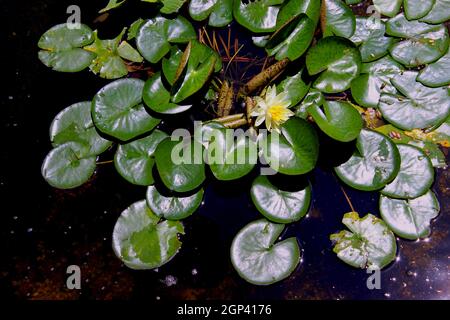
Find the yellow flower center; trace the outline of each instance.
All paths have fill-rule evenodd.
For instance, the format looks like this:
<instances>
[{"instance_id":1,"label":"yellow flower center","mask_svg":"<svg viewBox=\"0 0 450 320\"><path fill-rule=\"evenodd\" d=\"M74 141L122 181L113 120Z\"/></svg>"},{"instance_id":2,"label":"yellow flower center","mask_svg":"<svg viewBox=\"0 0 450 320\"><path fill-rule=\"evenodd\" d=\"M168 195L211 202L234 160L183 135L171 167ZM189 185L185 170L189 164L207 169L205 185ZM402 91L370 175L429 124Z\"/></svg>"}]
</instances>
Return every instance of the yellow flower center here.
<instances>
[{"instance_id":1,"label":"yellow flower center","mask_svg":"<svg viewBox=\"0 0 450 320\"><path fill-rule=\"evenodd\" d=\"M280 105L274 105L270 107L269 107L267 111L268 114L270 114L272 120L276 122L285 121L288 119L288 113L286 108Z\"/></svg>"}]
</instances>

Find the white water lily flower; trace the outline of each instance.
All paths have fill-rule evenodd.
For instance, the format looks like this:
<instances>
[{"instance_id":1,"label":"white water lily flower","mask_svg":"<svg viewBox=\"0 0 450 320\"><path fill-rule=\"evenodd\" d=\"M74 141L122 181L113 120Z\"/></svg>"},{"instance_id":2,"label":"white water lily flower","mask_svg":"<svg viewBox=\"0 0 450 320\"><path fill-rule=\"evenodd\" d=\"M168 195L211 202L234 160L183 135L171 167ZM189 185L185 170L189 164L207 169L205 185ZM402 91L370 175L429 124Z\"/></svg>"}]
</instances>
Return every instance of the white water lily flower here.
<instances>
[{"instance_id":1,"label":"white water lily flower","mask_svg":"<svg viewBox=\"0 0 450 320\"><path fill-rule=\"evenodd\" d=\"M264 121L266 126L267 130L271 131L273 130L279 133L280 132L279 127L291 117L295 114L289 109L291 103L284 92L277 95L276 85L267 88L264 100L262 97L255 97L256 105L256 109L250 115L257 118L255 124L256 126L260 126Z\"/></svg>"}]
</instances>

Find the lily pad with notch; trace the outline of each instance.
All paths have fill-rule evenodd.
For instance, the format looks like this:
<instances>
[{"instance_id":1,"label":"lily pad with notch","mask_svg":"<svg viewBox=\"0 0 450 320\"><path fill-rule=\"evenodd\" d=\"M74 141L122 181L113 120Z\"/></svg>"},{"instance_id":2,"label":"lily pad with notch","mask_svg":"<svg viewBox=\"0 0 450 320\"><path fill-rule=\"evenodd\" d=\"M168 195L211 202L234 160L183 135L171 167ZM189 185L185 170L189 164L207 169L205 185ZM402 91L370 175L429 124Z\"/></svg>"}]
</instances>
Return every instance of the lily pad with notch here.
<instances>
[{"instance_id":1,"label":"lily pad with notch","mask_svg":"<svg viewBox=\"0 0 450 320\"><path fill-rule=\"evenodd\" d=\"M393 17L399 13L403 2L403 0L373 0L373 3L377 12L381 13L381 14L389 17Z\"/></svg>"},{"instance_id":2,"label":"lily pad with notch","mask_svg":"<svg viewBox=\"0 0 450 320\"><path fill-rule=\"evenodd\" d=\"M314 25L317 25L320 18L321 6L321 2L316 0L286 0L283 4L277 16L277 26L278 28L285 24L289 20L293 17L297 16L303 13L307 15L314 23Z\"/></svg>"},{"instance_id":3,"label":"lily pad with notch","mask_svg":"<svg viewBox=\"0 0 450 320\"><path fill-rule=\"evenodd\" d=\"M420 72L417 78L417 80L426 86L435 88L443 86L446 86L450 84L450 48L447 53L437 61L433 63L428 65L423 69Z\"/></svg>"},{"instance_id":4,"label":"lily pad with notch","mask_svg":"<svg viewBox=\"0 0 450 320\"><path fill-rule=\"evenodd\" d=\"M434 5L436 0L404 0L403 3L405 15L408 20L417 20L424 17L425 16L430 12Z\"/></svg>"},{"instance_id":5,"label":"lily pad with notch","mask_svg":"<svg viewBox=\"0 0 450 320\"><path fill-rule=\"evenodd\" d=\"M450 1L448 0L437 0L433 1L433 6L426 16L420 19L422 21L427 23L436 24L445 22L450 19Z\"/></svg>"},{"instance_id":6,"label":"lily pad with notch","mask_svg":"<svg viewBox=\"0 0 450 320\"><path fill-rule=\"evenodd\" d=\"M202 21L208 19L208 24L213 27L224 27L230 23L233 19L233 0L192 0L189 4L189 13L192 18L197 21Z\"/></svg>"},{"instance_id":7,"label":"lily pad with notch","mask_svg":"<svg viewBox=\"0 0 450 320\"><path fill-rule=\"evenodd\" d=\"M235 0L233 6L233 13L234 17L238 23L251 31L255 33L266 33L275 31L277 24L277 18L280 8L284 1L285 0L257 0L245 3L241 0Z\"/></svg>"},{"instance_id":8,"label":"lily pad with notch","mask_svg":"<svg viewBox=\"0 0 450 320\"><path fill-rule=\"evenodd\" d=\"M324 37L333 36L337 36L346 38L350 38L354 34L356 26L355 16L352 11L347 4L340 0L322 0L322 10L321 17L322 29Z\"/></svg>"}]
</instances>

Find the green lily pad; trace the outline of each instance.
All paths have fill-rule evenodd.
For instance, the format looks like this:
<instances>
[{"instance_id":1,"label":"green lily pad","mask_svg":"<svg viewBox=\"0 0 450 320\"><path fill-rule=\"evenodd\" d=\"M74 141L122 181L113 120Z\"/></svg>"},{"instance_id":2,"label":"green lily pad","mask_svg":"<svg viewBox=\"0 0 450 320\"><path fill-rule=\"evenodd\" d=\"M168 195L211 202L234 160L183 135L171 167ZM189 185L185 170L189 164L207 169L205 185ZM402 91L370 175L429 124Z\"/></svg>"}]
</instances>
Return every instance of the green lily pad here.
<instances>
[{"instance_id":1,"label":"green lily pad","mask_svg":"<svg viewBox=\"0 0 450 320\"><path fill-rule=\"evenodd\" d=\"M300 262L301 254L297 240L293 237L276 243L278 238L284 230L285 226L281 224L274 224L264 219L253 222L244 227L236 236L233 241L231 247L231 259L233 266L241 277L252 284L259 285L269 285L287 278L296 268Z\"/></svg>"},{"instance_id":2,"label":"green lily pad","mask_svg":"<svg viewBox=\"0 0 450 320\"><path fill-rule=\"evenodd\" d=\"M209 17L208 24L214 27L223 27L227 25L232 21L233 17L232 13L233 11L233 0L192 0L189 4L189 11L190 15L194 20L199 21L203 21Z\"/></svg>"},{"instance_id":3,"label":"green lily pad","mask_svg":"<svg viewBox=\"0 0 450 320\"><path fill-rule=\"evenodd\" d=\"M299 72L292 76L288 76L277 86L277 90L278 94L282 92L286 92L286 97L290 102L291 106L294 106L301 102L303 98L307 95L311 85L311 83L305 81L303 78L305 72L302 68Z\"/></svg>"},{"instance_id":4,"label":"green lily pad","mask_svg":"<svg viewBox=\"0 0 450 320\"><path fill-rule=\"evenodd\" d=\"M301 57L307 50L312 42L316 26L314 22L305 14L300 14L298 17L289 22L274 33L266 45L266 50L270 56L275 56L276 60L281 60L287 58L291 61L293 61Z\"/></svg>"},{"instance_id":5,"label":"green lily pad","mask_svg":"<svg viewBox=\"0 0 450 320\"><path fill-rule=\"evenodd\" d=\"M118 47L117 50L117 54L118 52L119 56L126 60L137 63L141 63L143 62L143 58L136 49L133 48L128 42L124 41L122 41Z\"/></svg>"},{"instance_id":6,"label":"green lily pad","mask_svg":"<svg viewBox=\"0 0 450 320\"><path fill-rule=\"evenodd\" d=\"M220 123L215 121L214 121L203 123L199 126L195 127L194 132L194 140L201 144L207 149L214 133L216 129L227 129L224 125Z\"/></svg>"},{"instance_id":7,"label":"green lily pad","mask_svg":"<svg viewBox=\"0 0 450 320\"><path fill-rule=\"evenodd\" d=\"M42 175L47 182L52 186L59 189L72 189L80 186L89 180L93 174L96 168L96 156L88 155L89 150L86 146L76 142L68 142L53 149L46 157L43 163L41 170Z\"/></svg>"},{"instance_id":8,"label":"green lily pad","mask_svg":"<svg viewBox=\"0 0 450 320\"><path fill-rule=\"evenodd\" d=\"M432 24L436 24L445 22L450 19L450 1L448 0L435 0L432 8L428 14L420 20Z\"/></svg>"},{"instance_id":9,"label":"green lily pad","mask_svg":"<svg viewBox=\"0 0 450 320\"><path fill-rule=\"evenodd\" d=\"M363 62L371 62L383 57L389 53L389 49L396 41L394 38L385 36L385 32L386 28L384 22L378 19L367 17L356 17L356 30L350 40L356 44L359 48Z\"/></svg>"},{"instance_id":10,"label":"green lily pad","mask_svg":"<svg viewBox=\"0 0 450 320\"><path fill-rule=\"evenodd\" d=\"M261 147L263 152L263 156L272 169L280 173L288 175L299 175L307 173L315 167L318 159L319 143L317 134L314 128L309 123L302 119L298 118L291 118L281 126L281 135L276 132L270 134L263 138Z\"/></svg>"},{"instance_id":11,"label":"green lily pad","mask_svg":"<svg viewBox=\"0 0 450 320\"><path fill-rule=\"evenodd\" d=\"M383 58L374 62L362 64L361 75L352 81L351 88L352 98L360 105L367 108L377 108L381 97L381 92L385 93L396 94L397 92L396 88L392 85L390 80L399 75L403 72L404 68L389 56Z\"/></svg>"},{"instance_id":12,"label":"green lily pad","mask_svg":"<svg viewBox=\"0 0 450 320\"><path fill-rule=\"evenodd\" d=\"M182 57L183 57L183 51L182 51L176 46L172 46L170 53L170 57L164 57L162 61L162 71L166 80L167 80L170 85L173 85L176 79L177 75L177 71L180 65Z\"/></svg>"},{"instance_id":13,"label":"green lily pad","mask_svg":"<svg viewBox=\"0 0 450 320\"><path fill-rule=\"evenodd\" d=\"M160 12L166 14L170 14L178 12L187 0L160 0L160 1L163 5L163 6L160 10Z\"/></svg>"},{"instance_id":14,"label":"green lily pad","mask_svg":"<svg viewBox=\"0 0 450 320\"><path fill-rule=\"evenodd\" d=\"M254 180L251 189L251 197L254 204L260 213L264 215L267 219L276 223L282 223L286 224L298 221L305 216L309 208L311 200L311 189L310 185L306 186L304 189L292 192L293 191L284 191L279 189L270 182L267 176L260 176Z\"/></svg>"},{"instance_id":15,"label":"green lily pad","mask_svg":"<svg viewBox=\"0 0 450 320\"><path fill-rule=\"evenodd\" d=\"M323 104L325 100L323 93L316 89L311 89L307 94L301 103L296 109L296 116L302 119L306 119L309 115L308 110L309 107L313 105L319 105L319 106L323 105Z\"/></svg>"},{"instance_id":16,"label":"green lily pad","mask_svg":"<svg viewBox=\"0 0 450 320\"><path fill-rule=\"evenodd\" d=\"M170 220L182 220L192 215L200 206L203 198L204 193L203 189L201 189L192 195L188 196L165 196L160 193L155 186L148 186L146 197L147 199L147 203L149 207L157 216Z\"/></svg>"},{"instance_id":17,"label":"green lily pad","mask_svg":"<svg viewBox=\"0 0 450 320\"><path fill-rule=\"evenodd\" d=\"M137 48L145 59L152 63L157 63L170 51L171 43L186 43L196 38L197 36L195 30L189 21L183 17L179 16L173 19L169 19L159 16L145 22L139 30L136 39Z\"/></svg>"},{"instance_id":18,"label":"green lily pad","mask_svg":"<svg viewBox=\"0 0 450 320\"><path fill-rule=\"evenodd\" d=\"M165 133L155 129L149 136L124 144L119 145L115 155L114 161L115 167L121 176L131 183L137 185L147 186L153 184L154 180L152 170L155 162L154 157L156 148L161 141L169 136Z\"/></svg>"},{"instance_id":19,"label":"green lily pad","mask_svg":"<svg viewBox=\"0 0 450 320\"><path fill-rule=\"evenodd\" d=\"M277 22L277 16L280 9L280 5L283 4L284 0L257 0L246 3L240 0L235 0L233 6L233 14L237 22L254 33L262 33L275 31Z\"/></svg>"},{"instance_id":20,"label":"green lily pad","mask_svg":"<svg viewBox=\"0 0 450 320\"><path fill-rule=\"evenodd\" d=\"M126 29L125 27L119 36L114 39L108 40L100 40L96 31L93 33L94 41L91 45L85 47L84 49L96 54L96 58L92 62L89 69L95 74L99 74L101 78L111 79L115 79L123 77L128 74L127 68L118 50L122 38L125 33Z\"/></svg>"},{"instance_id":21,"label":"green lily pad","mask_svg":"<svg viewBox=\"0 0 450 320\"><path fill-rule=\"evenodd\" d=\"M422 18L428 14L431 10L434 4L435 4L435 0L404 0L404 7L405 15L408 20L416 20Z\"/></svg>"},{"instance_id":22,"label":"green lily pad","mask_svg":"<svg viewBox=\"0 0 450 320\"><path fill-rule=\"evenodd\" d=\"M436 61L440 58L445 55L449 47L449 37L447 28L443 25L431 25L417 21L408 21L404 14L400 14L394 18L389 20L386 25L386 30L387 34L404 39L405 40L396 43L390 48L390 52L393 58L397 61L408 67L415 67L431 63Z\"/></svg>"},{"instance_id":23,"label":"green lily pad","mask_svg":"<svg viewBox=\"0 0 450 320\"><path fill-rule=\"evenodd\" d=\"M351 41L340 37L327 37L319 41L316 46L309 49L306 58L306 64L309 74L314 75L320 74L316 81L314 82L313 87L325 93L336 93L344 91L350 88L351 81L359 75L361 67L361 56L359 51Z\"/></svg>"},{"instance_id":24,"label":"green lily pad","mask_svg":"<svg viewBox=\"0 0 450 320\"><path fill-rule=\"evenodd\" d=\"M448 167L446 157L442 150L440 149L438 145L432 142L411 140L409 144L417 147L424 151L427 156L430 160L434 168L446 169Z\"/></svg>"},{"instance_id":25,"label":"green lily pad","mask_svg":"<svg viewBox=\"0 0 450 320\"><path fill-rule=\"evenodd\" d=\"M385 196L381 196L380 201L380 212L383 219L392 231L400 237L411 240L416 240L420 238L425 238L429 236L431 232L430 227L431 220L435 219L438 215L440 210L439 202L433 192L430 190L424 195L415 199L407 200L392 199Z\"/></svg>"},{"instance_id":26,"label":"green lily pad","mask_svg":"<svg viewBox=\"0 0 450 320\"><path fill-rule=\"evenodd\" d=\"M352 11L345 3L340 0L322 0L322 18L322 22L324 37L333 36L337 36L346 38L350 38L354 34L356 25L355 17Z\"/></svg>"},{"instance_id":27,"label":"green lily pad","mask_svg":"<svg viewBox=\"0 0 450 320\"><path fill-rule=\"evenodd\" d=\"M363 129L357 141L357 149L349 160L345 163L335 168L335 172L344 183L356 189L366 191L374 191L382 188L396 177L400 167L400 154L395 144L387 137L377 132L365 129Z\"/></svg>"},{"instance_id":28,"label":"green lily pad","mask_svg":"<svg viewBox=\"0 0 450 320\"><path fill-rule=\"evenodd\" d=\"M238 179L250 173L257 163L257 145L251 139L243 134L239 135L235 139L233 130L221 129L213 129L210 133L210 141L208 147L208 163L213 174L218 180L227 181Z\"/></svg>"},{"instance_id":29,"label":"green lily pad","mask_svg":"<svg viewBox=\"0 0 450 320\"><path fill-rule=\"evenodd\" d=\"M431 162L424 152L415 146L403 144L398 144L397 146L401 156L401 166L396 178L381 191L382 194L392 198L411 199L419 197L425 194L432 186L434 179L434 170Z\"/></svg>"},{"instance_id":30,"label":"green lily pad","mask_svg":"<svg viewBox=\"0 0 450 320\"><path fill-rule=\"evenodd\" d=\"M435 88L438 87L445 86L450 84L450 49L445 55L437 61L427 66L422 70L421 70L417 79L418 81L427 86Z\"/></svg>"},{"instance_id":31,"label":"green lily pad","mask_svg":"<svg viewBox=\"0 0 450 320\"><path fill-rule=\"evenodd\" d=\"M358 268L382 269L395 260L397 247L395 237L384 221L370 214L362 218L355 211L344 215L342 222L347 226L350 231L344 230L339 233L331 235L330 238L335 244L333 251L337 254L338 258L351 266Z\"/></svg>"},{"instance_id":32,"label":"green lily pad","mask_svg":"<svg viewBox=\"0 0 450 320\"><path fill-rule=\"evenodd\" d=\"M393 17L399 13L403 0L373 0L373 3L377 11L383 15L390 17Z\"/></svg>"},{"instance_id":33,"label":"green lily pad","mask_svg":"<svg viewBox=\"0 0 450 320\"><path fill-rule=\"evenodd\" d=\"M41 50L38 55L41 62L56 71L63 72L78 72L83 70L88 67L96 56L95 54L82 49L82 47L86 46L94 41L92 30L87 26L81 23L79 28L70 29L67 24L60 24L53 27L44 33L39 40L38 45Z\"/></svg>"},{"instance_id":34,"label":"green lily pad","mask_svg":"<svg viewBox=\"0 0 450 320\"><path fill-rule=\"evenodd\" d=\"M59 146L68 142L77 142L88 147L87 155L93 156L101 154L111 146L112 142L101 137L98 133L93 123L91 115L91 102L81 102L72 105L66 108L57 115L50 126L50 137L53 147Z\"/></svg>"},{"instance_id":35,"label":"green lily pad","mask_svg":"<svg viewBox=\"0 0 450 320\"><path fill-rule=\"evenodd\" d=\"M113 236L113 248L116 256L124 262L129 268L137 270L152 269L158 268L167 263L177 254L180 249L182 244L177 236L184 233L184 228L182 223L178 221L163 221L150 210L147 205L145 199L133 204L122 212L114 227Z\"/></svg>"},{"instance_id":36,"label":"green lily pad","mask_svg":"<svg viewBox=\"0 0 450 320\"><path fill-rule=\"evenodd\" d=\"M324 101L322 108L318 105L313 105L307 110L321 130L333 139L343 142L349 142L354 140L358 137L363 126L362 118L358 111L348 102L332 101Z\"/></svg>"},{"instance_id":37,"label":"green lily pad","mask_svg":"<svg viewBox=\"0 0 450 320\"><path fill-rule=\"evenodd\" d=\"M144 84L143 80L133 79L121 79L108 84L99 91L94 98L92 104L92 114L94 123L98 129L104 133L123 141L127 141L152 130L159 124L160 120L153 117L146 111L142 101L142 95Z\"/></svg>"},{"instance_id":38,"label":"green lily pad","mask_svg":"<svg viewBox=\"0 0 450 320\"><path fill-rule=\"evenodd\" d=\"M278 14L277 19L277 26L280 27L293 17L297 16L303 13L307 15L314 23L314 25L317 25L320 17L321 5L321 1L311 0L289 0L284 2Z\"/></svg>"},{"instance_id":39,"label":"green lily pad","mask_svg":"<svg viewBox=\"0 0 450 320\"><path fill-rule=\"evenodd\" d=\"M131 24L128 30L127 36L127 40L131 40L136 38L137 36L137 34L141 26L144 24L145 20L141 18L139 18Z\"/></svg>"},{"instance_id":40,"label":"green lily pad","mask_svg":"<svg viewBox=\"0 0 450 320\"><path fill-rule=\"evenodd\" d=\"M183 112L190 109L193 105L178 105L170 102L171 96L169 90L165 86L162 80L160 72L157 72L150 78L146 81L143 91L143 99L146 105L152 110L158 113L165 114L174 114Z\"/></svg>"},{"instance_id":41,"label":"green lily pad","mask_svg":"<svg viewBox=\"0 0 450 320\"><path fill-rule=\"evenodd\" d=\"M200 143L193 141L173 141L170 139L166 139L158 145L155 155L157 169L162 181L166 187L173 191L181 193L192 191L201 185L205 179L205 165L203 161L203 147Z\"/></svg>"},{"instance_id":42,"label":"green lily pad","mask_svg":"<svg viewBox=\"0 0 450 320\"><path fill-rule=\"evenodd\" d=\"M411 71L407 71L397 76L390 81L401 94L382 93L380 101L379 108L384 118L396 126L405 130L424 129L436 126L442 124L450 113L450 97L447 88L429 88L416 81L419 72Z\"/></svg>"}]
</instances>

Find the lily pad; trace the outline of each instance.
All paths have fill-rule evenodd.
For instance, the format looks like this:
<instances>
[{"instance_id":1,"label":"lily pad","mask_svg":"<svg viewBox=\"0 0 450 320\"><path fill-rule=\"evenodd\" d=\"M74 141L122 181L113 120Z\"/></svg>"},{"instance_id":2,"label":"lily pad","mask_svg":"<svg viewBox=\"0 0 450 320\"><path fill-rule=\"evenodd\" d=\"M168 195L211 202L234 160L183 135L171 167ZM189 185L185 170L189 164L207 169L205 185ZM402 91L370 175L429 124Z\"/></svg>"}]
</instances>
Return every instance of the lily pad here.
<instances>
[{"instance_id":1,"label":"lily pad","mask_svg":"<svg viewBox=\"0 0 450 320\"><path fill-rule=\"evenodd\" d=\"M177 71L180 65L182 57L183 57L183 51L182 51L176 46L172 46L170 53L170 57L164 57L162 61L162 71L166 80L167 80L170 85L173 85L176 79L177 75Z\"/></svg>"},{"instance_id":2,"label":"lily pad","mask_svg":"<svg viewBox=\"0 0 450 320\"><path fill-rule=\"evenodd\" d=\"M241 277L252 284L259 285L269 285L287 278L296 268L300 262L301 254L298 243L296 238L290 238L276 243L278 238L284 230L285 226L281 224L274 224L264 219L253 222L244 227L236 236L233 241L231 247L231 259L233 266Z\"/></svg>"},{"instance_id":3,"label":"lily pad","mask_svg":"<svg viewBox=\"0 0 450 320\"><path fill-rule=\"evenodd\" d=\"M403 144L398 144L397 146L401 156L401 167L396 178L381 191L382 194L392 198L413 199L424 195L432 186L434 179L434 170L431 162L424 152L415 146Z\"/></svg>"},{"instance_id":4,"label":"lily pad","mask_svg":"<svg viewBox=\"0 0 450 320\"><path fill-rule=\"evenodd\" d=\"M312 84L303 79L305 72L302 68L299 72L292 76L287 76L277 87L277 93L286 92L286 99L289 100L291 105L294 106L301 102L308 92Z\"/></svg>"},{"instance_id":5,"label":"lily pad","mask_svg":"<svg viewBox=\"0 0 450 320\"><path fill-rule=\"evenodd\" d=\"M260 213L264 215L267 219L276 223L282 223L286 224L298 221L305 216L309 208L311 200L311 188L308 184L304 189L296 191L284 191L279 189L270 182L267 176L260 176L254 180L251 189L251 197L254 204Z\"/></svg>"},{"instance_id":6,"label":"lily pad","mask_svg":"<svg viewBox=\"0 0 450 320\"><path fill-rule=\"evenodd\" d=\"M153 184L154 180L152 170L155 162L154 157L155 151L159 143L163 140L168 137L166 133L155 129L150 135L144 138L133 141L129 143L119 145L115 155L114 162L116 169L120 175L132 184L146 186Z\"/></svg>"},{"instance_id":7,"label":"lily pad","mask_svg":"<svg viewBox=\"0 0 450 320\"><path fill-rule=\"evenodd\" d=\"M147 190L147 203L149 207L157 216L170 220L182 220L192 215L200 206L203 198L204 192L202 189L190 196L165 196L160 193L155 186L149 186Z\"/></svg>"},{"instance_id":8,"label":"lily pad","mask_svg":"<svg viewBox=\"0 0 450 320\"><path fill-rule=\"evenodd\" d=\"M355 17L352 11L343 1L339 0L322 0L322 30L325 37L332 36L337 36L346 38L350 38L354 34L356 25Z\"/></svg>"},{"instance_id":9,"label":"lily pad","mask_svg":"<svg viewBox=\"0 0 450 320\"><path fill-rule=\"evenodd\" d=\"M314 25L317 25L320 17L321 5L321 1L311 0L289 0L285 1L278 14L277 19L277 26L279 27L285 24L289 20L293 17L297 16L303 13L307 15L314 23Z\"/></svg>"},{"instance_id":10,"label":"lily pad","mask_svg":"<svg viewBox=\"0 0 450 320\"><path fill-rule=\"evenodd\" d=\"M160 119L156 119L149 114L142 103L142 96L144 84L143 80L133 79L121 79L113 82L105 86L95 96L92 103L92 114L94 123L98 129L104 133L123 141L127 141L152 130L160 123Z\"/></svg>"},{"instance_id":11,"label":"lily pad","mask_svg":"<svg viewBox=\"0 0 450 320\"><path fill-rule=\"evenodd\" d=\"M432 24L436 24L445 22L450 19L450 0L435 0L432 8L428 14L420 20Z\"/></svg>"},{"instance_id":12,"label":"lily pad","mask_svg":"<svg viewBox=\"0 0 450 320\"><path fill-rule=\"evenodd\" d=\"M362 64L361 75L352 81L351 88L352 98L360 105L367 108L377 108L381 97L381 92L385 93L396 94L397 92L396 88L392 85L390 80L399 75L403 72L404 68L389 56L383 58L374 62Z\"/></svg>"},{"instance_id":13,"label":"lily pad","mask_svg":"<svg viewBox=\"0 0 450 320\"><path fill-rule=\"evenodd\" d=\"M386 25L386 30L387 34L404 39L404 40L394 44L390 49L390 53L395 60L408 67L415 67L431 63L436 61L440 58L445 55L449 47L449 37L447 28L443 25L431 25L418 21L408 21L403 13L388 21Z\"/></svg>"},{"instance_id":14,"label":"lily pad","mask_svg":"<svg viewBox=\"0 0 450 320\"><path fill-rule=\"evenodd\" d=\"M416 20L422 18L428 14L431 10L432 9L434 4L435 4L435 0L404 0L404 7L405 15L408 20ZM450 10L450 5L449 8Z\"/></svg>"},{"instance_id":15,"label":"lily pad","mask_svg":"<svg viewBox=\"0 0 450 320\"><path fill-rule=\"evenodd\" d=\"M386 28L384 22L378 19L370 17L356 17L356 30L350 40L356 44L359 48L363 62L371 62L383 57L389 53L389 49L396 41L394 38L385 36L385 32Z\"/></svg>"},{"instance_id":16,"label":"lily pad","mask_svg":"<svg viewBox=\"0 0 450 320\"><path fill-rule=\"evenodd\" d=\"M157 63L170 51L171 43L186 43L191 40L196 39L197 35L191 23L183 17L179 16L173 19L169 19L159 16L145 22L139 30L136 39L137 48L145 59L152 63Z\"/></svg>"},{"instance_id":17,"label":"lily pad","mask_svg":"<svg viewBox=\"0 0 450 320\"><path fill-rule=\"evenodd\" d=\"M351 41L340 37L327 37L319 41L316 46L309 49L306 58L306 66L310 75L320 75L314 82L313 87L327 93L336 93L344 91L350 88L351 81L359 75L361 67L361 56L359 51Z\"/></svg>"},{"instance_id":18,"label":"lily pad","mask_svg":"<svg viewBox=\"0 0 450 320\"><path fill-rule=\"evenodd\" d=\"M297 107L296 112L296 116L302 119L306 119L309 115L308 111L307 111L310 106L317 105L322 106L325 100L323 93L316 89L311 89L307 94L299 106Z\"/></svg>"},{"instance_id":19,"label":"lily pad","mask_svg":"<svg viewBox=\"0 0 450 320\"><path fill-rule=\"evenodd\" d=\"M237 22L254 33L262 33L275 31L277 22L277 16L279 12L281 3L282 5L285 0L257 0L246 3L240 0L235 0L233 6L233 14Z\"/></svg>"},{"instance_id":20,"label":"lily pad","mask_svg":"<svg viewBox=\"0 0 450 320\"><path fill-rule=\"evenodd\" d=\"M207 149L212 138L212 136L216 129L227 129L224 125L220 123L215 121L211 121L211 122L202 123L201 126L196 126L194 132L194 140L200 143Z\"/></svg>"},{"instance_id":21,"label":"lily pad","mask_svg":"<svg viewBox=\"0 0 450 320\"><path fill-rule=\"evenodd\" d=\"M450 84L450 49L445 55L437 61L427 66L422 70L421 70L417 79L418 81L427 86L435 88L438 87L445 86Z\"/></svg>"},{"instance_id":22,"label":"lily pad","mask_svg":"<svg viewBox=\"0 0 450 320\"><path fill-rule=\"evenodd\" d=\"M213 129L210 133L210 141L208 147L208 163L213 174L218 180L228 181L238 179L250 173L256 164L257 160L257 144L244 134L234 137L234 131L225 129Z\"/></svg>"},{"instance_id":23,"label":"lily pad","mask_svg":"<svg viewBox=\"0 0 450 320\"><path fill-rule=\"evenodd\" d=\"M112 142L101 137L98 133L93 123L91 115L91 102L81 102L72 105L66 108L57 115L50 126L50 138L53 146L56 147L69 142L77 142L88 147L89 149L86 155L92 156L101 154L111 146Z\"/></svg>"},{"instance_id":24,"label":"lily pad","mask_svg":"<svg viewBox=\"0 0 450 320\"><path fill-rule=\"evenodd\" d=\"M357 149L349 160L345 163L335 168L335 172L344 183L356 189L366 191L373 191L381 189L395 178L400 168L400 154L395 144L387 137L377 132L365 129L363 129L357 141Z\"/></svg>"},{"instance_id":25,"label":"lily pad","mask_svg":"<svg viewBox=\"0 0 450 320\"><path fill-rule=\"evenodd\" d=\"M177 236L184 233L184 228L182 223L178 221L163 221L150 210L147 205L145 199L133 204L123 211L116 223L113 233L113 248L116 256L122 260L129 268L137 270L154 269L159 267L167 263L177 254L180 249L182 244Z\"/></svg>"},{"instance_id":26,"label":"lily pad","mask_svg":"<svg viewBox=\"0 0 450 320\"><path fill-rule=\"evenodd\" d=\"M163 6L160 10L160 12L166 14L170 14L178 12L187 0L160 0L163 5Z\"/></svg>"},{"instance_id":27,"label":"lily pad","mask_svg":"<svg viewBox=\"0 0 450 320\"><path fill-rule=\"evenodd\" d=\"M46 157L43 163L41 170L42 175L47 182L52 186L59 189L72 189L80 186L89 180L93 174L96 168L96 156L88 155L89 149L85 146L76 142L68 142L53 149Z\"/></svg>"},{"instance_id":28,"label":"lily pad","mask_svg":"<svg viewBox=\"0 0 450 320\"><path fill-rule=\"evenodd\" d=\"M141 63L143 62L143 58L136 49L133 48L128 42L124 41L122 41L118 47L117 50L117 54L118 52L119 56L126 60L137 63Z\"/></svg>"},{"instance_id":29,"label":"lily pad","mask_svg":"<svg viewBox=\"0 0 450 320\"><path fill-rule=\"evenodd\" d=\"M411 240L416 240L420 238L425 238L429 236L431 232L430 227L431 220L435 219L438 215L440 210L439 202L433 192L430 190L424 195L415 199L407 200L392 199L385 196L381 196L380 201L380 212L383 219L392 231L400 237Z\"/></svg>"},{"instance_id":30,"label":"lily pad","mask_svg":"<svg viewBox=\"0 0 450 320\"><path fill-rule=\"evenodd\" d=\"M189 4L189 11L190 15L194 20L199 21L203 21L209 17L208 24L214 27L223 27L227 25L232 21L233 17L233 0L192 0Z\"/></svg>"},{"instance_id":31,"label":"lily pad","mask_svg":"<svg viewBox=\"0 0 450 320\"><path fill-rule=\"evenodd\" d=\"M301 57L307 50L312 42L316 26L314 22L305 14L300 14L298 17L289 22L274 33L266 45L266 50L270 56L275 56L276 60L281 60L287 58L291 61L293 61Z\"/></svg>"},{"instance_id":32,"label":"lily pad","mask_svg":"<svg viewBox=\"0 0 450 320\"><path fill-rule=\"evenodd\" d=\"M397 247L395 237L384 221L370 214L362 218L355 211L344 215L342 222L347 226L350 231L344 230L339 233L331 235L330 238L335 244L333 251L337 254L338 258L351 266L358 268L382 269L395 260Z\"/></svg>"},{"instance_id":33,"label":"lily pad","mask_svg":"<svg viewBox=\"0 0 450 320\"><path fill-rule=\"evenodd\" d=\"M152 110L158 113L165 114L174 114L183 112L189 110L193 105L178 105L170 102L171 96L169 90L165 86L162 80L160 72L157 72L150 78L146 81L143 91L143 99L146 105Z\"/></svg>"},{"instance_id":34,"label":"lily pad","mask_svg":"<svg viewBox=\"0 0 450 320\"><path fill-rule=\"evenodd\" d=\"M203 146L199 143L195 141L173 141L170 139L166 139L158 145L155 155L157 169L162 181L166 187L173 191L181 193L192 191L201 185L205 179L205 165L203 161Z\"/></svg>"},{"instance_id":35,"label":"lily pad","mask_svg":"<svg viewBox=\"0 0 450 320\"><path fill-rule=\"evenodd\" d=\"M281 126L281 135L276 132L270 134L262 139L262 145L261 145L263 156L272 169L280 173L288 175L299 175L307 173L313 169L317 163L319 150L319 143L317 134L314 128L309 123L302 119L298 118L291 118Z\"/></svg>"},{"instance_id":36,"label":"lily pad","mask_svg":"<svg viewBox=\"0 0 450 320\"><path fill-rule=\"evenodd\" d=\"M448 116L450 112L450 97L447 88L429 88L416 81L419 72L411 71L407 71L392 79L391 82L401 94L382 93L380 101L379 108L384 118L396 126L405 130L424 129L436 126L442 124Z\"/></svg>"},{"instance_id":37,"label":"lily pad","mask_svg":"<svg viewBox=\"0 0 450 320\"><path fill-rule=\"evenodd\" d=\"M322 108L318 105L313 105L307 110L321 130L334 139L343 142L349 142L354 140L358 137L363 126L362 118L358 111L348 102L334 101L324 101Z\"/></svg>"},{"instance_id":38,"label":"lily pad","mask_svg":"<svg viewBox=\"0 0 450 320\"><path fill-rule=\"evenodd\" d=\"M373 0L373 3L377 11L383 15L390 17L393 17L399 13L403 0Z\"/></svg>"},{"instance_id":39,"label":"lily pad","mask_svg":"<svg viewBox=\"0 0 450 320\"><path fill-rule=\"evenodd\" d=\"M65 72L76 72L81 71L88 67L96 56L94 53L82 49L82 47L86 46L94 41L92 30L87 26L83 24L80 24L80 28L69 28L67 24L59 24L46 31L39 40L38 45L41 50L38 55L42 63L56 71Z\"/></svg>"}]
</instances>

